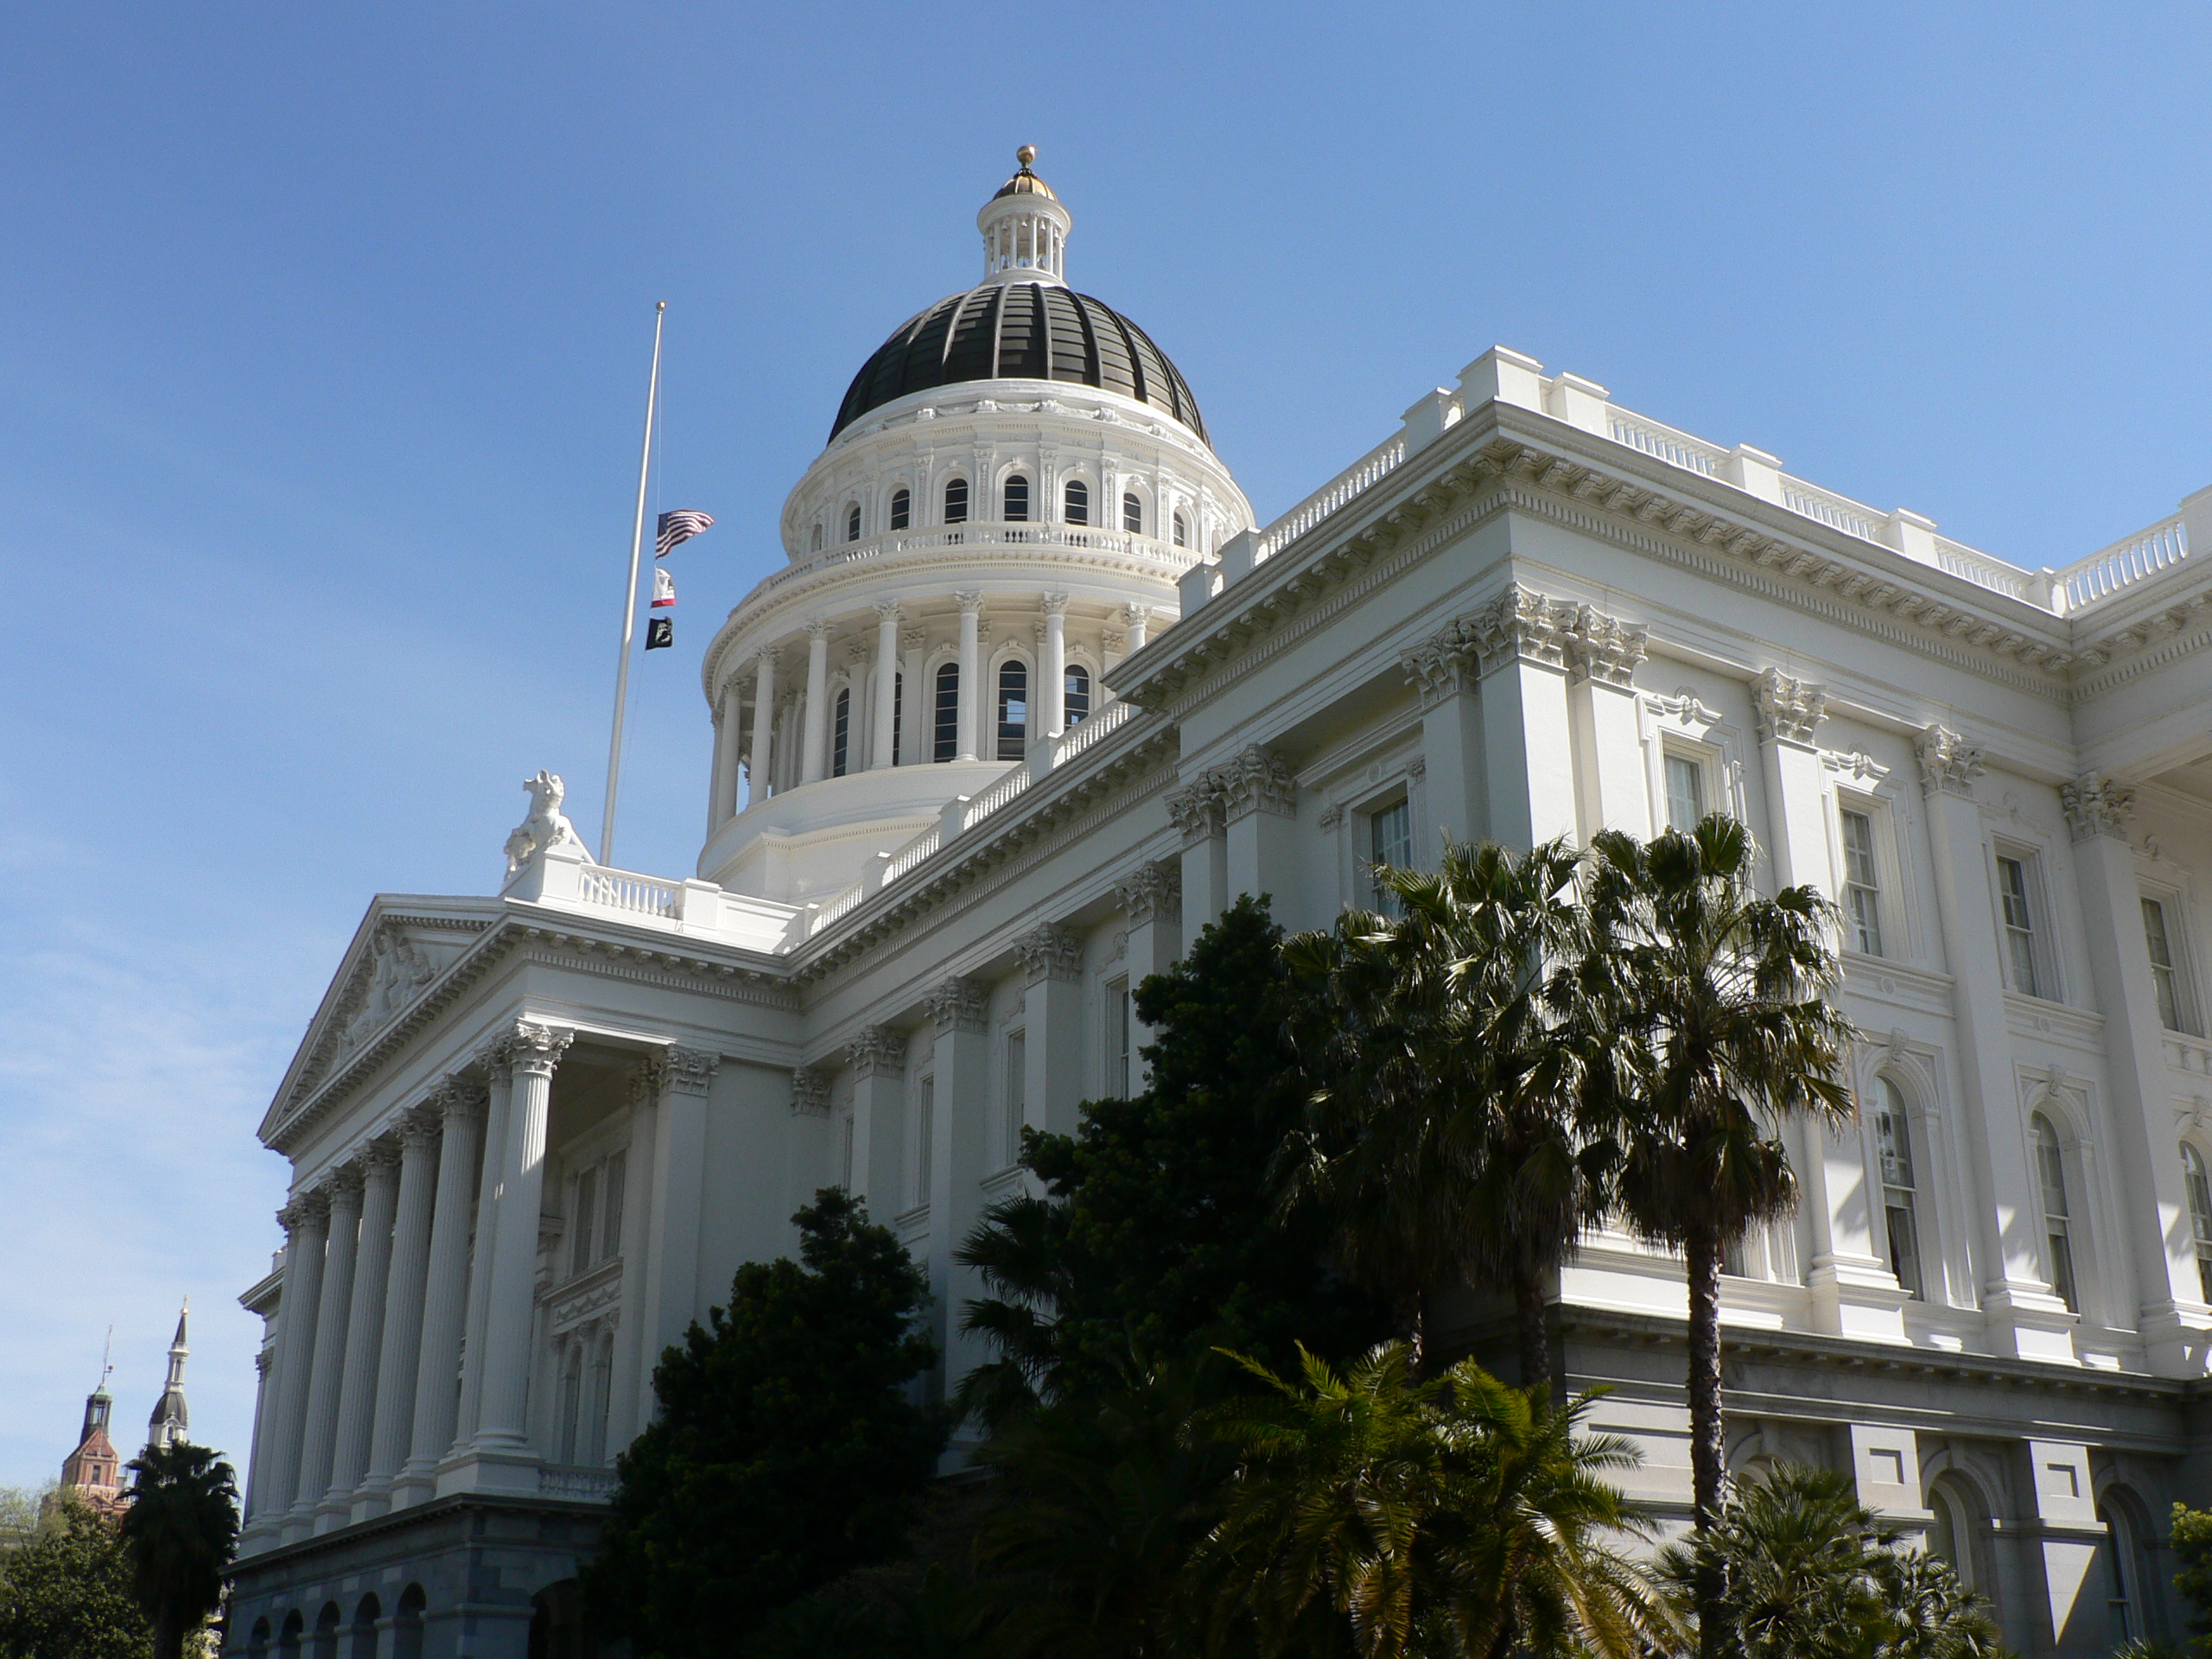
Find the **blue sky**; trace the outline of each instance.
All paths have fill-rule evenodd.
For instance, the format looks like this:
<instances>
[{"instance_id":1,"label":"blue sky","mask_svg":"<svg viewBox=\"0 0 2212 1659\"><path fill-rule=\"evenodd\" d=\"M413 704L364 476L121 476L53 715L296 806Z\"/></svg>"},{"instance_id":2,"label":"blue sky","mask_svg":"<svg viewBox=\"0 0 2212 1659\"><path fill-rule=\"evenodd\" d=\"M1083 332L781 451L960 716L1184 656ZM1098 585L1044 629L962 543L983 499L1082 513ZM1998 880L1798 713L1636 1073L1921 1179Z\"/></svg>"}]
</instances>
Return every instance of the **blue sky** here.
<instances>
[{"instance_id":1,"label":"blue sky","mask_svg":"<svg viewBox=\"0 0 2212 1659\"><path fill-rule=\"evenodd\" d=\"M662 499L721 521L680 556L679 644L636 677L619 863L688 874L702 820L709 730L696 670L715 620L777 560L776 516L861 359L906 315L976 277L973 215L1027 141L1075 215L1071 278L1140 320L1179 364L1263 519L1381 439L1411 401L1496 341L1605 383L1622 403L1723 442L1752 442L1800 474L2025 565L2062 564L2155 518L2208 482L2208 162L2200 114L2212 14L2190 6L1067 8L16 5L0 23L0 1484L31 1484L59 1468L111 1321L125 1446L154 1403L178 1299L195 1306L190 1391L199 1438L245 1456L256 1326L233 1299L267 1267L283 1171L251 1131L371 893L490 891L530 772L560 770L594 836L652 303L670 302Z\"/></svg>"}]
</instances>

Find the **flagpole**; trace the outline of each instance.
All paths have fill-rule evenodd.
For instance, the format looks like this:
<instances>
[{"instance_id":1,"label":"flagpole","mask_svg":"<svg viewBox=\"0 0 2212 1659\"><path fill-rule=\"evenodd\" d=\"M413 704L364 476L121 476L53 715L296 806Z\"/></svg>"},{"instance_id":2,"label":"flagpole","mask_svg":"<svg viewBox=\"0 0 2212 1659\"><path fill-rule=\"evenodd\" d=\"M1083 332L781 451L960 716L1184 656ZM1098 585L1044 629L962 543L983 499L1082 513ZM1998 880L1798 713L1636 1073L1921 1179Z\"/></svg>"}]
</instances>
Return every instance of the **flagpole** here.
<instances>
[{"instance_id":1,"label":"flagpole","mask_svg":"<svg viewBox=\"0 0 2212 1659\"><path fill-rule=\"evenodd\" d=\"M626 683L634 632L635 598L639 569L654 420L657 409L658 381L665 301L657 302L655 333L631 554L629 561L599 857L601 865L611 864L626 702Z\"/></svg>"}]
</instances>

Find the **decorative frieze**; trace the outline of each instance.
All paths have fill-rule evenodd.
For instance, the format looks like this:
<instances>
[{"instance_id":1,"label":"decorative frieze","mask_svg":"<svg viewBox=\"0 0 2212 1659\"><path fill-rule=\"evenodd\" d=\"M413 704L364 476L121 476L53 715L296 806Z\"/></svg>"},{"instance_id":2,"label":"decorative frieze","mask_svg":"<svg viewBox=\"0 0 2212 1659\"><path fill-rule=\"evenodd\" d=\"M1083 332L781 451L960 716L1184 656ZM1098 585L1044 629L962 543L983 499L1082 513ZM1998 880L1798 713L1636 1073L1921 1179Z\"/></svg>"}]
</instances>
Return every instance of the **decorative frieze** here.
<instances>
[{"instance_id":1,"label":"decorative frieze","mask_svg":"<svg viewBox=\"0 0 2212 1659\"><path fill-rule=\"evenodd\" d=\"M830 1077L827 1071L815 1067L802 1066L792 1071L791 1110L794 1116L827 1117L830 1112Z\"/></svg>"},{"instance_id":2,"label":"decorative frieze","mask_svg":"<svg viewBox=\"0 0 2212 1659\"><path fill-rule=\"evenodd\" d=\"M1035 929L1016 939L1015 947L1026 983L1034 984L1045 981L1072 982L1081 978L1083 937L1072 929L1047 924Z\"/></svg>"},{"instance_id":3,"label":"decorative frieze","mask_svg":"<svg viewBox=\"0 0 2212 1659\"><path fill-rule=\"evenodd\" d=\"M846 1059L862 1080L879 1076L895 1077L903 1076L907 1043L904 1034L887 1026L866 1027L844 1050Z\"/></svg>"},{"instance_id":4,"label":"decorative frieze","mask_svg":"<svg viewBox=\"0 0 2212 1659\"><path fill-rule=\"evenodd\" d=\"M661 1057L665 1066L665 1085L671 1091L701 1096L709 1094L721 1057L717 1052L671 1046Z\"/></svg>"},{"instance_id":5,"label":"decorative frieze","mask_svg":"<svg viewBox=\"0 0 2212 1659\"><path fill-rule=\"evenodd\" d=\"M1971 799L1973 780L1986 770L1981 747L1967 743L1961 734L1937 723L1928 728L1915 743L1922 767L1923 791L1931 794L1941 792Z\"/></svg>"},{"instance_id":6,"label":"decorative frieze","mask_svg":"<svg viewBox=\"0 0 2212 1659\"><path fill-rule=\"evenodd\" d=\"M1625 623L1585 603L1578 607L1567 645L1573 662L1572 679L1578 683L1587 681L1623 689L1632 687L1634 671L1647 656L1649 630Z\"/></svg>"},{"instance_id":7,"label":"decorative frieze","mask_svg":"<svg viewBox=\"0 0 2212 1659\"><path fill-rule=\"evenodd\" d=\"M1116 886L1116 896L1127 919L1133 927L1179 918L1182 875L1179 863L1147 863Z\"/></svg>"},{"instance_id":8,"label":"decorative frieze","mask_svg":"<svg viewBox=\"0 0 2212 1659\"><path fill-rule=\"evenodd\" d=\"M1758 735L1761 741L1780 741L1811 747L1815 729L1824 713L1827 695L1824 688L1788 677L1770 666L1761 672L1753 685Z\"/></svg>"},{"instance_id":9,"label":"decorative frieze","mask_svg":"<svg viewBox=\"0 0 2212 1659\"><path fill-rule=\"evenodd\" d=\"M925 1006L938 1034L944 1035L955 1032L982 1033L986 1027L988 996L985 988L964 978L949 979L925 994Z\"/></svg>"},{"instance_id":10,"label":"decorative frieze","mask_svg":"<svg viewBox=\"0 0 2212 1659\"><path fill-rule=\"evenodd\" d=\"M2075 783L2060 785L2059 792L2073 840L2077 844L2101 836L2125 842L2130 840L2134 809L2134 790L2120 786L2101 773L2090 771Z\"/></svg>"}]
</instances>

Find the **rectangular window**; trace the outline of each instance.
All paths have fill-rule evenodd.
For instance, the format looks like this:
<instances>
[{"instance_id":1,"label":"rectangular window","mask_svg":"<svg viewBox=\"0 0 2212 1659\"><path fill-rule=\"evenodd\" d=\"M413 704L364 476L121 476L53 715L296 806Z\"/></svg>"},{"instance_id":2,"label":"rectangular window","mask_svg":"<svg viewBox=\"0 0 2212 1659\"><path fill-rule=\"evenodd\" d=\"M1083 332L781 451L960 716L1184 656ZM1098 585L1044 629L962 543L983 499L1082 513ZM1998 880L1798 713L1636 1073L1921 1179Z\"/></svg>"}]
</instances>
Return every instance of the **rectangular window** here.
<instances>
[{"instance_id":1,"label":"rectangular window","mask_svg":"<svg viewBox=\"0 0 2212 1659\"><path fill-rule=\"evenodd\" d=\"M584 1170L575 1180L574 1227L572 1231L570 1273L581 1273L593 1262L592 1250L595 1207L597 1171L595 1167Z\"/></svg>"},{"instance_id":2,"label":"rectangular window","mask_svg":"<svg viewBox=\"0 0 2212 1659\"><path fill-rule=\"evenodd\" d=\"M1880 920L1879 887L1874 849L1872 817L1865 811L1844 809L1840 813L1845 863L1846 908L1852 944L1859 952L1872 956L1883 955Z\"/></svg>"},{"instance_id":3,"label":"rectangular window","mask_svg":"<svg viewBox=\"0 0 2212 1659\"><path fill-rule=\"evenodd\" d=\"M1007 1038L1005 1052L1004 1133L1001 1164L1009 1167L1019 1161L1021 1150L1021 1132L1026 1121L1026 1093L1027 1074L1026 1034L1015 1032Z\"/></svg>"},{"instance_id":4,"label":"rectangular window","mask_svg":"<svg viewBox=\"0 0 2212 1659\"><path fill-rule=\"evenodd\" d=\"M2029 996L2039 996L2036 944L2025 861L2019 858L1999 855L1997 860L2009 982L2012 990Z\"/></svg>"},{"instance_id":5,"label":"rectangular window","mask_svg":"<svg viewBox=\"0 0 2212 1659\"><path fill-rule=\"evenodd\" d=\"M841 1185L849 1192L853 1183L855 1128L855 1122L853 1115L848 1114L842 1118L841 1135Z\"/></svg>"},{"instance_id":6,"label":"rectangular window","mask_svg":"<svg viewBox=\"0 0 2212 1659\"><path fill-rule=\"evenodd\" d=\"M626 1152L617 1151L607 1160L602 1181L604 1220L601 1226L601 1260L610 1258L620 1254L626 1174Z\"/></svg>"},{"instance_id":7,"label":"rectangular window","mask_svg":"<svg viewBox=\"0 0 2212 1659\"><path fill-rule=\"evenodd\" d=\"M1109 1063L1108 1091L1109 1097L1126 1099L1132 1094L1131 1047L1132 1028L1131 999L1127 979L1113 981L1108 987L1108 1047Z\"/></svg>"},{"instance_id":8,"label":"rectangular window","mask_svg":"<svg viewBox=\"0 0 2212 1659\"><path fill-rule=\"evenodd\" d=\"M1404 868L1411 862L1412 843L1409 802L1404 800L1375 810L1369 817L1370 864ZM1378 911L1395 915L1396 899L1377 882L1370 881L1371 901Z\"/></svg>"},{"instance_id":9,"label":"rectangular window","mask_svg":"<svg viewBox=\"0 0 2212 1659\"><path fill-rule=\"evenodd\" d=\"M2164 904L2147 896L2140 900L2158 1011L2162 1024L2168 1030L2184 1031L2190 1029L2183 1020L2183 1007Z\"/></svg>"},{"instance_id":10,"label":"rectangular window","mask_svg":"<svg viewBox=\"0 0 2212 1659\"><path fill-rule=\"evenodd\" d=\"M2079 1313L2070 1245L2070 1223L2063 1151L2048 1123L2037 1119L2037 1160L2043 1194L2053 1288L2069 1310Z\"/></svg>"},{"instance_id":11,"label":"rectangular window","mask_svg":"<svg viewBox=\"0 0 2212 1659\"><path fill-rule=\"evenodd\" d=\"M912 1189L914 1207L931 1202L934 1105L934 1077L920 1079L916 1117L914 1155Z\"/></svg>"},{"instance_id":12,"label":"rectangular window","mask_svg":"<svg viewBox=\"0 0 2212 1659\"><path fill-rule=\"evenodd\" d=\"M1696 758L1670 753L1663 759L1669 827L1683 831L1692 830L1706 814L1704 767Z\"/></svg>"}]
</instances>

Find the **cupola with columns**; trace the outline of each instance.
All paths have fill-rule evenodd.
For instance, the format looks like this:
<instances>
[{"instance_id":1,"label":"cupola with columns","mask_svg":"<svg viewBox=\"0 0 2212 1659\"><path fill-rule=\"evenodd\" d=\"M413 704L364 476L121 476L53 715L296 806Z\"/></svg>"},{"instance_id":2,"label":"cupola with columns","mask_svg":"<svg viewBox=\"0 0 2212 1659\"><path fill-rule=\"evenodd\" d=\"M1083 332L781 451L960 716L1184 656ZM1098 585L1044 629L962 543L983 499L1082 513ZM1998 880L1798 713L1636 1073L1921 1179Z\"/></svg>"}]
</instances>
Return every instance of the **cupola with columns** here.
<instances>
[{"instance_id":1,"label":"cupola with columns","mask_svg":"<svg viewBox=\"0 0 2212 1659\"><path fill-rule=\"evenodd\" d=\"M780 521L787 562L735 607L706 653L702 685L716 726L709 824L698 874L736 892L798 904L844 889L938 821L950 801L976 794L1107 704L1112 666L1178 614L1178 576L1253 520L1249 503L1211 447L1194 397L1175 366L1135 322L1066 285L1065 253L1072 215L1031 166L1036 152L1024 145L1017 172L979 212L986 280L910 318L865 363L842 400L830 442L790 494Z\"/></svg>"}]
</instances>

